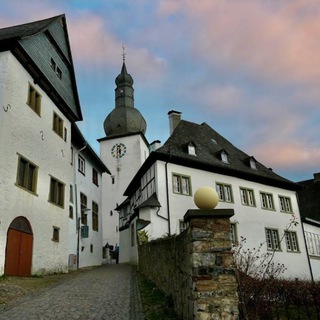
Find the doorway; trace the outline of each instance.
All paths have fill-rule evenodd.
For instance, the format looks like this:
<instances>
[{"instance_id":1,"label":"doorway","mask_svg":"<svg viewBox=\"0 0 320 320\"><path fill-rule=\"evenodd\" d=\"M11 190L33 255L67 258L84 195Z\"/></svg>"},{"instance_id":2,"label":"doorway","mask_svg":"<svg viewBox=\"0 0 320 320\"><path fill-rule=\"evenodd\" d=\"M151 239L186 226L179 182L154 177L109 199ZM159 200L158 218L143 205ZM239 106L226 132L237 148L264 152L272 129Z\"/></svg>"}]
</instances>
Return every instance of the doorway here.
<instances>
[{"instance_id":1,"label":"doorway","mask_svg":"<svg viewBox=\"0 0 320 320\"><path fill-rule=\"evenodd\" d=\"M32 255L33 241L33 233L29 222L26 218L22 217L16 217L12 222L9 227L7 235L6 257L5 262L5 275L14 276L30 276L31 274Z\"/></svg>"}]
</instances>

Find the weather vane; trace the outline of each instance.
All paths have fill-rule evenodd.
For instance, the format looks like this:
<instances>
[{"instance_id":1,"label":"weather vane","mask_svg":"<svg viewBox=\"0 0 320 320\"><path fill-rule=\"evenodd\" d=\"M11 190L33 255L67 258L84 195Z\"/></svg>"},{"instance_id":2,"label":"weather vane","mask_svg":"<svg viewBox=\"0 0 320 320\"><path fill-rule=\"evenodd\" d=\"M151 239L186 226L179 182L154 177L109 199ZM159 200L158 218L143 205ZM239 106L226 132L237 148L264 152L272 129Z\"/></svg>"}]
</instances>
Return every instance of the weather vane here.
<instances>
[{"instance_id":1,"label":"weather vane","mask_svg":"<svg viewBox=\"0 0 320 320\"><path fill-rule=\"evenodd\" d=\"M125 51L125 47L126 46L122 45L122 49L123 51L122 56L123 58L123 62L125 62L125 58L126 54Z\"/></svg>"}]
</instances>

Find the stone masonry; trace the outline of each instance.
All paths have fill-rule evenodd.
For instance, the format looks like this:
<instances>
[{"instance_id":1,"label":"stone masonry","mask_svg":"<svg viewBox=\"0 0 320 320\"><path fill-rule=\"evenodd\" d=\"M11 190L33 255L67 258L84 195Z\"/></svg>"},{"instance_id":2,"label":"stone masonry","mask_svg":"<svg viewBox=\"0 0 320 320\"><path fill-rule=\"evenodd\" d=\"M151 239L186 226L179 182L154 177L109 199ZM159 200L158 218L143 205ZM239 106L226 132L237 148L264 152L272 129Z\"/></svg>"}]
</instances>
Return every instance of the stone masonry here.
<instances>
[{"instance_id":1,"label":"stone masonry","mask_svg":"<svg viewBox=\"0 0 320 320\"><path fill-rule=\"evenodd\" d=\"M172 296L175 310L182 319L213 320L233 320L238 318L238 308L237 287L233 256L231 249L230 234L230 223L229 219L233 214L233 210L227 209L218 209L214 210L190 210L186 213L184 218L189 224L189 228L179 235L153 241L139 247L139 269L152 280L168 295Z\"/></svg>"}]
</instances>

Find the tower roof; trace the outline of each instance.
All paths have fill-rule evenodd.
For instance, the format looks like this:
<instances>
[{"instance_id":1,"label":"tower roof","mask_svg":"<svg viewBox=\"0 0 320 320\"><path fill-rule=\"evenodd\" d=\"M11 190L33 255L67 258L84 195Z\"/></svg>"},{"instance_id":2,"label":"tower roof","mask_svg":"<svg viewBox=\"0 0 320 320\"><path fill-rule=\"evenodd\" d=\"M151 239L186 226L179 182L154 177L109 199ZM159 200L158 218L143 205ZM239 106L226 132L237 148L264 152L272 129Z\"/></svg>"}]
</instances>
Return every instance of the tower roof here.
<instances>
[{"instance_id":1,"label":"tower roof","mask_svg":"<svg viewBox=\"0 0 320 320\"><path fill-rule=\"evenodd\" d=\"M128 73L126 68L125 61L123 62L120 74L116 77L115 82L116 86L115 91L115 107L112 111L106 118L104 122L104 128L105 132L108 137L122 136L127 134L138 133L142 132L144 135L146 131L146 121L138 110L134 108L134 93L133 84L134 82L132 76Z\"/></svg>"}]
</instances>

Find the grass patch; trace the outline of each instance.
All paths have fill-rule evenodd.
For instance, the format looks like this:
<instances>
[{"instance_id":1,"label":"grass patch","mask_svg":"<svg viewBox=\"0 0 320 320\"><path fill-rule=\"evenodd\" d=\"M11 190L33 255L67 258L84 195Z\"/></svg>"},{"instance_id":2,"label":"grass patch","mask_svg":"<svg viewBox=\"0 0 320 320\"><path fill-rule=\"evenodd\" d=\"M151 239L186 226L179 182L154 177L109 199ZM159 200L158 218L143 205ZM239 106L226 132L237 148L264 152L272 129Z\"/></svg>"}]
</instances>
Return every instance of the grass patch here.
<instances>
[{"instance_id":1,"label":"grass patch","mask_svg":"<svg viewBox=\"0 0 320 320\"><path fill-rule=\"evenodd\" d=\"M143 306L145 317L146 320L180 320L174 312L172 298L167 296L161 291L157 288L155 284L142 274L138 273L139 288Z\"/></svg>"}]
</instances>

